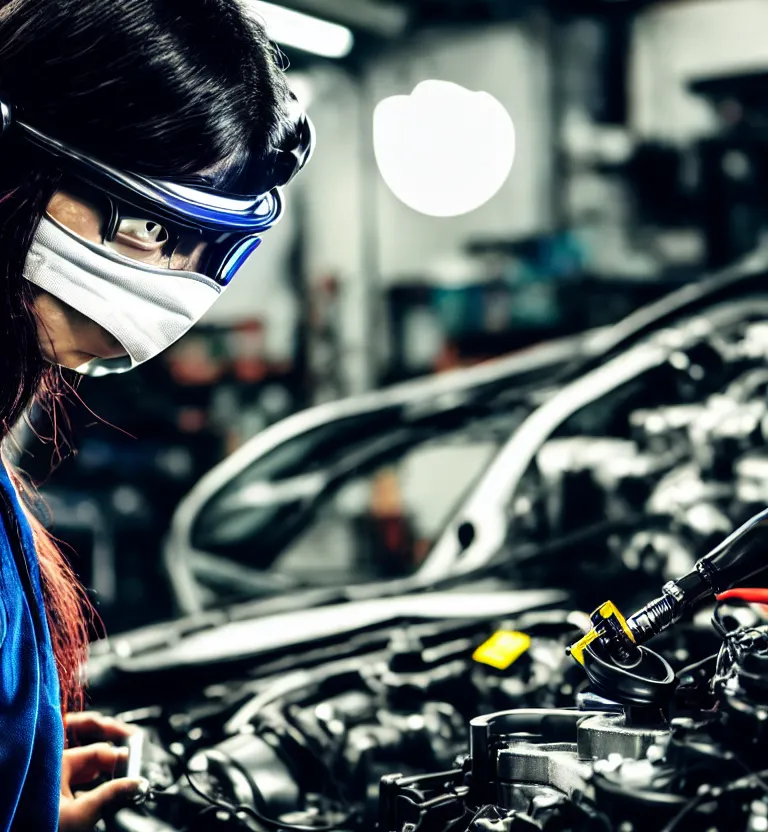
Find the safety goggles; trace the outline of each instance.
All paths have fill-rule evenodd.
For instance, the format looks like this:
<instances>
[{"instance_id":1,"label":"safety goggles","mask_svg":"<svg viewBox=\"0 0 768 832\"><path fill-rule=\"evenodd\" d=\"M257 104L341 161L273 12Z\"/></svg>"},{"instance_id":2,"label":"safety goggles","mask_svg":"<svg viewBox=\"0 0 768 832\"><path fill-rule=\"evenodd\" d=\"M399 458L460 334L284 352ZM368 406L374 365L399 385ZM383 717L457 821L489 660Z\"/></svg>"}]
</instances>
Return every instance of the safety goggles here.
<instances>
[{"instance_id":1,"label":"safety goggles","mask_svg":"<svg viewBox=\"0 0 768 832\"><path fill-rule=\"evenodd\" d=\"M82 242L93 248L101 247L132 264L183 272L194 272L209 278L222 287L227 286L242 265L261 243L262 237L259 233L215 231L182 223L156 211L151 206L131 204L70 175L65 175L61 182L56 196L48 207L47 217L62 225L56 214L56 204L61 197L74 199L78 205L88 208L93 221L82 229L66 228L69 233L80 237Z\"/></svg>"},{"instance_id":2,"label":"safety goggles","mask_svg":"<svg viewBox=\"0 0 768 832\"><path fill-rule=\"evenodd\" d=\"M102 217L101 242L113 252L131 259L176 270L193 270L226 287L242 265L261 243L261 234L271 228L282 216L284 209L282 189L304 166L313 152L315 140L313 124L293 99L292 125L280 147L271 147L267 154L251 162L241 179L245 184L239 188L243 193L226 192L200 183L188 185L120 171L45 134L23 121L13 120L10 107L0 99L0 116L4 133L12 122L17 135L54 158L65 172L62 189L97 206ZM135 243L143 237L146 244L144 253Z\"/></svg>"}]
</instances>

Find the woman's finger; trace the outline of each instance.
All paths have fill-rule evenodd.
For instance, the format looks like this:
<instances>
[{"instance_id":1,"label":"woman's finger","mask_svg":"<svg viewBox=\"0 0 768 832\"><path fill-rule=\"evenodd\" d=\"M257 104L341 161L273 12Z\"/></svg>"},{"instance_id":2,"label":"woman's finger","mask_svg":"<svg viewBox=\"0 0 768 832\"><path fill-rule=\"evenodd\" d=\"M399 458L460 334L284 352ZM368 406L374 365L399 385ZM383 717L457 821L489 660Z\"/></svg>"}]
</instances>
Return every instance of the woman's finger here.
<instances>
[{"instance_id":1,"label":"woman's finger","mask_svg":"<svg viewBox=\"0 0 768 832\"><path fill-rule=\"evenodd\" d=\"M65 750L64 755L62 773L62 788L70 789L74 786L84 785L103 775L113 776L118 764L128 757L128 750L124 748L116 748L106 743L98 743L78 748Z\"/></svg>"},{"instance_id":2,"label":"woman's finger","mask_svg":"<svg viewBox=\"0 0 768 832\"><path fill-rule=\"evenodd\" d=\"M118 742L132 735L136 729L120 721L96 712L69 713L65 719L65 723L71 744L79 745L102 741Z\"/></svg>"},{"instance_id":3,"label":"woman's finger","mask_svg":"<svg viewBox=\"0 0 768 832\"><path fill-rule=\"evenodd\" d=\"M114 811L129 805L147 794L150 785L143 779L137 780L124 778L106 783L89 792L81 794L76 799L63 802L60 813L60 828L92 829L107 812Z\"/></svg>"},{"instance_id":4,"label":"woman's finger","mask_svg":"<svg viewBox=\"0 0 768 832\"><path fill-rule=\"evenodd\" d=\"M101 718L105 715L99 711L90 710L88 711L68 711L64 717L64 721L68 725L71 723L77 723L83 720L94 718Z\"/></svg>"}]
</instances>

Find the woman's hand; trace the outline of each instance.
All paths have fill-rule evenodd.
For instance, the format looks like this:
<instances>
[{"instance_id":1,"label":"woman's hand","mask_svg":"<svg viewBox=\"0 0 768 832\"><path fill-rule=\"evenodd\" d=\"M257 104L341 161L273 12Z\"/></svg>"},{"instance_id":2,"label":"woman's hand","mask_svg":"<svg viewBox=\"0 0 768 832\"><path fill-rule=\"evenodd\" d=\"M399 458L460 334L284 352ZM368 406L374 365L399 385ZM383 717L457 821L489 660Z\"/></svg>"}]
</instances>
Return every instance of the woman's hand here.
<instances>
[{"instance_id":1,"label":"woman's hand","mask_svg":"<svg viewBox=\"0 0 768 832\"><path fill-rule=\"evenodd\" d=\"M66 714L65 723L69 748L100 742L121 742L134 733L136 729L120 721L97 712L78 712Z\"/></svg>"},{"instance_id":2,"label":"woman's hand","mask_svg":"<svg viewBox=\"0 0 768 832\"><path fill-rule=\"evenodd\" d=\"M109 743L120 743L136 731L131 726L96 712L68 713L65 720L68 743L68 749L64 752L60 808L60 832L90 832L105 812L114 811L129 804L148 788L145 780L114 779L88 792L78 794L77 789L105 776L113 777L118 765L126 761L127 749L114 747Z\"/></svg>"},{"instance_id":3,"label":"woman's hand","mask_svg":"<svg viewBox=\"0 0 768 832\"><path fill-rule=\"evenodd\" d=\"M108 812L118 810L145 796L149 786L145 780L124 778L111 780L87 792L76 792L76 788L88 785L105 776L114 776L117 765L126 759L128 752L126 748L116 748L105 742L66 750L63 757L59 825L60 832L91 832L98 821Z\"/></svg>"}]
</instances>

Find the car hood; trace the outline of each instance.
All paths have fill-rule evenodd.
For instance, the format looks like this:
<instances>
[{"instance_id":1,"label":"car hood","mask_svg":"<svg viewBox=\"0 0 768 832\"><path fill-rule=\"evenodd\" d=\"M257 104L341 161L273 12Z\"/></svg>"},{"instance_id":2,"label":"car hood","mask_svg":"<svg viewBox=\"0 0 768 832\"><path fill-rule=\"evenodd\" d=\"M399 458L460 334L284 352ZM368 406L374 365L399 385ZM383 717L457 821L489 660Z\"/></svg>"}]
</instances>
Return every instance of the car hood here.
<instances>
[{"instance_id":1,"label":"car hood","mask_svg":"<svg viewBox=\"0 0 768 832\"><path fill-rule=\"evenodd\" d=\"M252 610L231 609L152 626L100 642L93 646L88 668L91 688L101 687L121 675L131 676L252 661L307 647L316 642L327 642L348 637L357 632L409 622L436 620L474 620L497 619L534 609L547 608L565 602L566 593L554 590L479 589L475 590L415 593L336 604L256 616Z\"/></svg>"}]
</instances>

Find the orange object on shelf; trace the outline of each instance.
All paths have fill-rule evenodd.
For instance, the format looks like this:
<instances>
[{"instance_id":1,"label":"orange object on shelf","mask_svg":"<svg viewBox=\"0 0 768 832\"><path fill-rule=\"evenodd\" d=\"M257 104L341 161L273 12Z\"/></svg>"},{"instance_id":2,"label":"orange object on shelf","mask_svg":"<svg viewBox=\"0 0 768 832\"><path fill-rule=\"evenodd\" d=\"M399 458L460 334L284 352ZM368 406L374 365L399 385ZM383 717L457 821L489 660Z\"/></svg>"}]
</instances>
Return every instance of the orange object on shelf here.
<instances>
[{"instance_id":1,"label":"orange object on shelf","mask_svg":"<svg viewBox=\"0 0 768 832\"><path fill-rule=\"evenodd\" d=\"M266 327L263 321L256 319L237 324L233 329L231 337L233 375L240 381L253 384L264 380L270 373L270 368L265 356Z\"/></svg>"}]
</instances>

